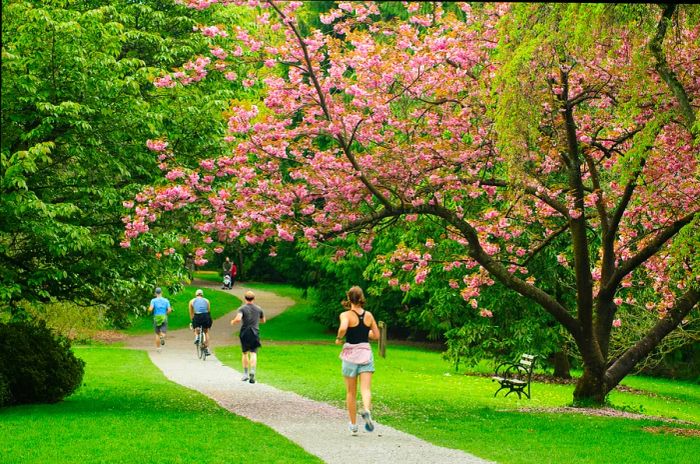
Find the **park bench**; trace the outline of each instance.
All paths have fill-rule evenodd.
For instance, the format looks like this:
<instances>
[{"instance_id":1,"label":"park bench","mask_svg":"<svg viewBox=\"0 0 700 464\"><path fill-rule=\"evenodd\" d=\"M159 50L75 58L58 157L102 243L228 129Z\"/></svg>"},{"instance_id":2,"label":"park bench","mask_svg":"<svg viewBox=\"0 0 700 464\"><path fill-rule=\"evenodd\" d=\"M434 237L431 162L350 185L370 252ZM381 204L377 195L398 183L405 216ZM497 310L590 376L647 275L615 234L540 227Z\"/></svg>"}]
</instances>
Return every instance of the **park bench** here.
<instances>
[{"instance_id":1,"label":"park bench","mask_svg":"<svg viewBox=\"0 0 700 464\"><path fill-rule=\"evenodd\" d=\"M532 373L534 365L535 355L523 354L518 362L506 362L499 364L496 368L492 381L499 382L500 388L495 392L494 397L503 389L509 389L505 396L507 396L514 391L520 399L523 393L530 400L530 385Z\"/></svg>"}]
</instances>

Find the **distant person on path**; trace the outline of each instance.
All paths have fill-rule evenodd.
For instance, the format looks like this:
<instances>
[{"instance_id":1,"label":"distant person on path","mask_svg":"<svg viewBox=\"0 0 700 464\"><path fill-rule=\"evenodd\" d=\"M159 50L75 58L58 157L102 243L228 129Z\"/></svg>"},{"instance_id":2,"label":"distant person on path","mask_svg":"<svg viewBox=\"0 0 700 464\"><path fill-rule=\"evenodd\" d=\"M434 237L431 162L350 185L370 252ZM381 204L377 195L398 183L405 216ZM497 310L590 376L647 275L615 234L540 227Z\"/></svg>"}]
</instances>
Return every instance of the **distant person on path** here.
<instances>
[{"instance_id":1,"label":"distant person on path","mask_svg":"<svg viewBox=\"0 0 700 464\"><path fill-rule=\"evenodd\" d=\"M227 277L228 275L231 280L232 281L228 284L225 283L223 287L224 289L232 287L233 283L232 284L233 277L231 274L233 263L231 262L229 257L226 257L225 260L222 265L224 279L226 275Z\"/></svg>"},{"instance_id":2,"label":"distant person on path","mask_svg":"<svg viewBox=\"0 0 700 464\"><path fill-rule=\"evenodd\" d=\"M342 360L342 374L345 380L346 388L346 404L350 421L348 427L353 436L358 433L356 400L357 394L357 381L359 376L362 401L364 410L360 413L365 423L364 427L367 432L371 432L375 429L371 416L371 384L372 374L375 370L374 361L369 339L378 340L380 335L378 327L372 313L364 310L365 300L362 288L354 285L347 293L347 300L342 303L347 310L340 314L340 324L335 342L337 345L342 343L345 336L345 342L340 356Z\"/></svg>"},{"instance_id":3,"label":"distant person on path","mask_svg":"<svg viewBox=\"0 0 700 464\"><path fill-rule=\"evenodd\" d=\"M189 303L189 311L192 328L195 330L200 327L202 332L207 335L205 338L204 349L206 354L210 356L209 347L210 343L209 332L213 322L211 317L209 300L203 297L203 290L197 289L195 293L195 297Z\"/></svg>"},{"instance_id":4,"label":"distant person on path","mask_svg":"<svg viewBox=\"0 0 700 464\"><path fill-rule=\"evenodd\" d=\"M234 286L237 273L237 267L235 263L233 262L231 262L230 276L231 278L231 287L233 287Z\"/></svg>"},{"instance_id":5,"label":"distant person on path","mask_svg":"<svg viewBox=\"0 0 700 464\"><path fill-rule=\"evenodd\" d=\"M260 307L253 303L255 296L252 291L248 291L243 295L247 303L238 308L236 317L231 321L231 325L243 322L239 334L242 351L242 366L244 371L244 375L241 381L248 381L255 384L255 377L257 361L257 350L261 346L259 334L259 323L265 323L266 321L263 311Z\"/></svg>"},{"instance_id":6,"label":"distant person on path","mask_svg":"<svg viewBox=\"0 0 700 464\"><path fill-rule=\"evenodd\" d=\"M151 301L148 310L148 312L153 314L153 324L155 332L155 343L157 351L161 351L161 346L165 344L165 337L167 330L167 317L173 310L168 299L162 297L162 291L160 287L155 288L155 297Z\"/></svg>"}]
</instances>

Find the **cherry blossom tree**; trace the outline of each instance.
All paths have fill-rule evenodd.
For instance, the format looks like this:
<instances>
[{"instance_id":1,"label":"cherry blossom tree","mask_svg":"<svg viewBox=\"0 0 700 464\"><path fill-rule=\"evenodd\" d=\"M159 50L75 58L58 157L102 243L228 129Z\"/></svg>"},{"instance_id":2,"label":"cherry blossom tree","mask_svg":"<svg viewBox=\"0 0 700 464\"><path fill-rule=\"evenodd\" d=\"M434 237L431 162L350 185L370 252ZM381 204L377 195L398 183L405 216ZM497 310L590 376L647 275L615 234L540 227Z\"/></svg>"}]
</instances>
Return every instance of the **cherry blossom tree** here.
<instances>
[{"instance_id":1,"label":"cherry blossom tree","mask_svg":"<svg viewBox=\"0 0 700 464\"><path fill-rule=\"evenodd\" d=\"M374 231L398 221L429 220L443 231L418 243L401 243L380 261L385 279L405 291L424 283L435 269L465 301L465 308L489 318L491 309L479 306L480 288L498 281L545 309L574 338L585 367L574 393L574 401L599 403L665 336L691 318L700 298L699 245L700 189L696 112L700 85L700 30L697 7L542 4L486 4L478 6L406 3L406 18L383 19L377 3L343 2L320 18L331 33L312 30L304 35L296 14L301 2L278 2L245 2L260 11L259 24L251 31L235 25L202 26L201 32L212 38L212 57L199 57L155 83L159 85L181 85L244 61L251 64L246 76L232 76L247 86L260 86L265 100L234 105L228 115L230 156L203 160L199 169L179 167L165 140L149 142L159 154L167 182L143 191L126 225L126 241L148 231L148 224L169 210L188 209L198 244L242 239L253 245L268 240L306 240L311 246L338 237L357 236L357 249L338 250L338 258L371 249ZM552 265L573 276L568 301L543 289L529 264L534 256L555 245L561 251ZM626 328L617 311L624 306L628 311L656 313L656 323L612 359L608 351L612 331ZM648 287L644 300L634 299L630 287ZM204 8L214 0L189 0L190 7ZM196 250L198 263L206 262L206 246Z\"/></svg>"}]
</instances>

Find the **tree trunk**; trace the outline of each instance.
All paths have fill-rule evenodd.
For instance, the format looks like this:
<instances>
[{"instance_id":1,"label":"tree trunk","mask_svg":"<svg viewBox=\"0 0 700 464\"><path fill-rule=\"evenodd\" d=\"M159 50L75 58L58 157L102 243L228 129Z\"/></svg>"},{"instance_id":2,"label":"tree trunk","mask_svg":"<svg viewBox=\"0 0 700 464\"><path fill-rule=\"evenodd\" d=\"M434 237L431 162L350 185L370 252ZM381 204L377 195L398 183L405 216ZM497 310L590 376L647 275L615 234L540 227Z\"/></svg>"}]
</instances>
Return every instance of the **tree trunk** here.
<instances>
[{"instance_id":1,"label":"tree trunk","mask_svg":"<svg viewBox=\"0 0 700 464\"><path fill-rule=\"evenodd\" d=\"M565 350L555 352L552 356L552 360L554 367L554 371L553 376L556 378L571 379L570 368L570 364L566 350Z\"/></svg>"},{"instance_id":2,"label":"tree trunk","mask_svg":"<svg viewBox=\"0 0 700 464\"><path fill-rule=\"evenodd\" d=\"M605 381L603 370L595 370L588 368L584 368L583 376L577 382L574 392L574 406L600 406L604 405L607 395L610 390Z\"/></svg>"}]
</instances>

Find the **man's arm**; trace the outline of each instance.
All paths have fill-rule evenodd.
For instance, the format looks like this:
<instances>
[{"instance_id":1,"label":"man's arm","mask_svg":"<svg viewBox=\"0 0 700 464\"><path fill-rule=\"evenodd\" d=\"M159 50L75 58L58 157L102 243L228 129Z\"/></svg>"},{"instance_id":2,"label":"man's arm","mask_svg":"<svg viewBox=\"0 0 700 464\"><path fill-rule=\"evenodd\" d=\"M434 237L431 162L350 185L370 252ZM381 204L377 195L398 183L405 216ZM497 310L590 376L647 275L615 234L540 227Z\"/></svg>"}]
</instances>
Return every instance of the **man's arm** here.
<instances>
[{"instance_id":1,"label":"man's arm","mask_svg":"<svg viewBox=\"0 0 700 464\"><path fill-rule=\"evenodd\" d=\"M152 303L151 303L148 309L148 312L149 314L153 312L154 308Z\"/></svg>"},{"instance_id":2,"label":"man's arm","mask_svg":"<svg viewBox=\"0 0 700 464\"><path fill-rule=\"evenodd\" d=\"M191 299L189 303L189 312L190 320L192 321L194 316L194 312L193 303L194 299Z\"/></svg>"},{"instance_id":3,"label":"man's arm","mask_svg":"<svg viewBox=\"0 0 700 464\"><path fill-rule=\"evenodd\" d=\"M261 312L260 317L260 323L266 323L266 319L264 315L265 314Z\"/></svg>"},{"instance_id":4,"label":"man's arm","mask_svg":"<svg viewBox=\"0 0 700 464\"><path fill-rule=\"evenodd\" d=\"M239 311L236 316L231 322L231 325L233 325L241 322L242 318L242 313Z\"/></svg>"}]
</instances>

